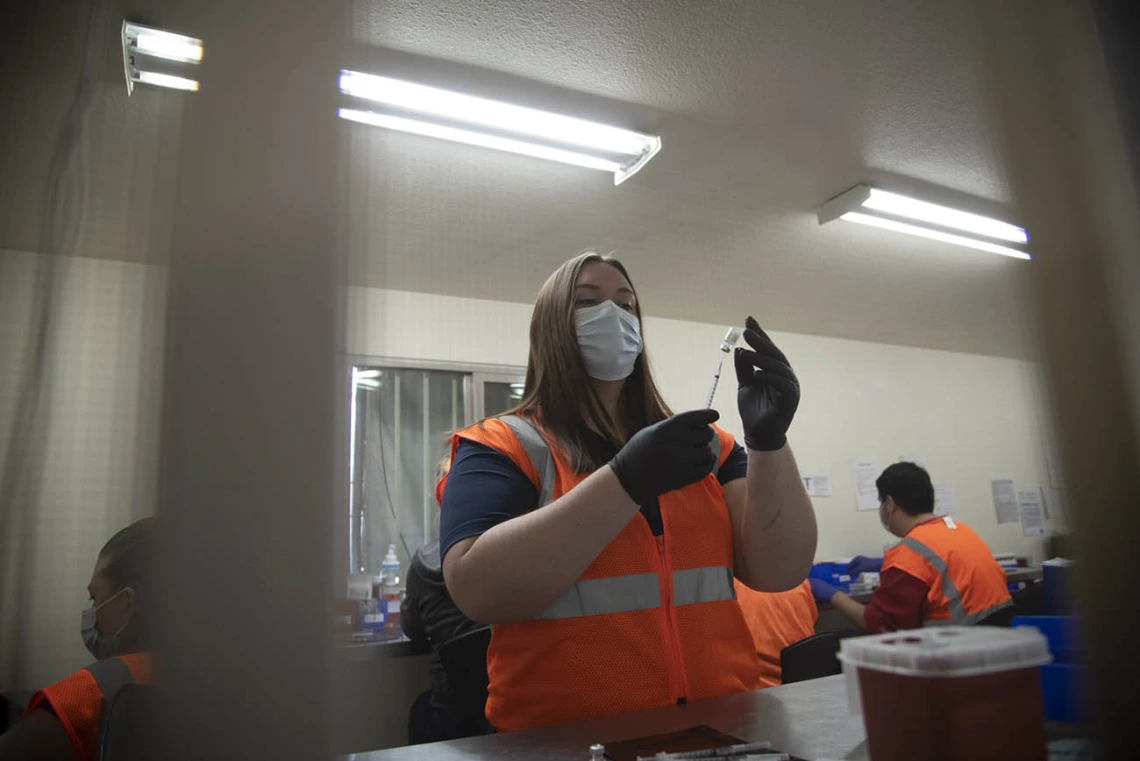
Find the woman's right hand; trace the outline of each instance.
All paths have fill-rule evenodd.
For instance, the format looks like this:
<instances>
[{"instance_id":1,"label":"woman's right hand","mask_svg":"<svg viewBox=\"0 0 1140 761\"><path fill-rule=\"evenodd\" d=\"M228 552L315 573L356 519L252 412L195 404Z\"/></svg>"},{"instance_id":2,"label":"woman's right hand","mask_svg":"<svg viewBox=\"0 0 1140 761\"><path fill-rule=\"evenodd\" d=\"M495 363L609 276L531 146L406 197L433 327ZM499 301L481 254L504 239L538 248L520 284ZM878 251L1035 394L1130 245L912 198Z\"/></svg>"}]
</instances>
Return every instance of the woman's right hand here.
<instances>
[{"instance_id":1,"label":"woman's right hand","mask_svg":"<svg viewBox=\"0 0 1140 761\"><path fill-rule=\"evenodd\" d=\"M710 425L719 419L719 413L710 409L700 409L679 414L641 430L630 439L609 464L623 488L639 506L660 495L690 485L709 475L717 464L716 454L708 447L716 433Z\"/></svg>"}]
</instances>

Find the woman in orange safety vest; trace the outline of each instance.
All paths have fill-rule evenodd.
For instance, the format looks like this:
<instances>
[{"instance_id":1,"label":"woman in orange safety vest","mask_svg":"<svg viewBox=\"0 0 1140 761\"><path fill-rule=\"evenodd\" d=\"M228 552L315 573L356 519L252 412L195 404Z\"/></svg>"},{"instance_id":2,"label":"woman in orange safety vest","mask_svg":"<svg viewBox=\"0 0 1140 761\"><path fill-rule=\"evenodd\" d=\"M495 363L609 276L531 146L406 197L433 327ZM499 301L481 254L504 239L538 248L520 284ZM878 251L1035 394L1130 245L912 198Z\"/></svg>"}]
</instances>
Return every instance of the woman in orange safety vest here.
<instances>
[{"instance_id":1,"label":"woman in orange safety vest","mask_svg":"<svg viewBox=\"0 0 1140 761\"><path fill-rule=\"evenodd\" d=\"M134 683L152 684L152 668L149 618L152 602L146 597L153 589L153 548L155 541L154 520L149 518L135 522L114 535L100 551L88 587L91 603L82 613L81 634L87 648L97 661L34 694L22 719L0 738L0 759L39 758L94 760L96 755L103 712L121 686Z\"/></svg>"},{"instance_id":2,"label":"woman in orange safety vest","mask_svg":"<svg viewBox=\"0 0 1140 761\"><path fill-rule=\"evenodd\" d=\"M442 494L441 549L445 579L456 604L474 620L494 624L488 657L489 687L487 718L500 732L665 705L758 688L759 668L753 642L734 595L733 577L761 591L785 591L803 582L813 560L817 533L814 515L785 436L799 401L799 384L786 358L751 317L747 320L746 347L735 350L739 409L748 452L714 424L719 414L707 409L672 415L655 385L644 349L640 303L625 267L617 260L587 252L561 265L540 290L532 316L526 381L522 401L512 412L460 431L452 440L452 465Z\"/></svg>"}]
</instances>

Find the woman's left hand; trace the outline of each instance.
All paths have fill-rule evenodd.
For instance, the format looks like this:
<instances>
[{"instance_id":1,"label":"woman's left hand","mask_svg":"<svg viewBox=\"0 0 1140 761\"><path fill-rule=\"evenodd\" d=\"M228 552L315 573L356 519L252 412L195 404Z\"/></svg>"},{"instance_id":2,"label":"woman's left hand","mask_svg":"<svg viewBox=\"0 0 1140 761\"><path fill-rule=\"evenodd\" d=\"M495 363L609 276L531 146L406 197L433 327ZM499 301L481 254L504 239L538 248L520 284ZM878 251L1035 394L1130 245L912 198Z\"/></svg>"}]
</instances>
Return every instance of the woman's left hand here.
<instances>
[{"instance_id":1,"label":"woman's left hand","mask_svg":"<svg viewBox=\"0 0 1140 761\"><path fill-rule=\"evenodd\" d=\"M752 316L746 319L745 341L750 348L737 348L735 352L735 364L738 381L738 406L743 425L745 442L749 449L757 451L776 451L786 444L786 433L797 409L800 397L799 383L786 357L764 332Z\"/></svg>"}]
</instances>

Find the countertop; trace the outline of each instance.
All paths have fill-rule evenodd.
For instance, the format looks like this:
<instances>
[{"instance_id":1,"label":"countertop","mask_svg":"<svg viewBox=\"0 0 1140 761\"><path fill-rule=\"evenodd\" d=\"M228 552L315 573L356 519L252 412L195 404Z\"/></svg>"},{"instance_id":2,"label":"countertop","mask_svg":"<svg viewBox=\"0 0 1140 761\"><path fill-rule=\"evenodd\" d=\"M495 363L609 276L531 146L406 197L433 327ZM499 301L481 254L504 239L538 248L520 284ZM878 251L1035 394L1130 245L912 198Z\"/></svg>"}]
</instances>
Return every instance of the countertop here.
<instances>
[{"instance_id":1,"label":"countertop","mask_svg":"<svg viewBox=\"0 0 1140 761\"><path fill-rule=\"evenodd\" d=\"M342 756L343 761L475 761L480 759L507 761L540 758L549 761L588 761L590 744L617 741L681 730L691 726L706 725L748 741L770 741L775 748L805 759L867 759L865 733L861 717L848 712L844 676L830 677L690 703L686 706L661 708L536 729Z\"/></svg>"}]
</instances>

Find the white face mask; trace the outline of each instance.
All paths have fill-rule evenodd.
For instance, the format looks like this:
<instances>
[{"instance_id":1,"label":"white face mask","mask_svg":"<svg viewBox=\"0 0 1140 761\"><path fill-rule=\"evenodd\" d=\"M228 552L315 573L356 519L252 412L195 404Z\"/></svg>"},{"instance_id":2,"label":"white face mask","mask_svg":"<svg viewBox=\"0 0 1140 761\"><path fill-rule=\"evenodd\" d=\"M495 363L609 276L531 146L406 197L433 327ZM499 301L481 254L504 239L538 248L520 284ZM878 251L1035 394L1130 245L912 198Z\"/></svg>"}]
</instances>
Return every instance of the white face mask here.
<instances>
[{"instance_id":1,"label":"white face mask","mask_svg":"<svg viewBox=\"0 0 1140 761\"><path fill-rule=\"evenodd\" d=\"M123 588L98 606L89 606L82 611L80 629L82 638L86 647L97 660L101 660L111 656L118 651L120 644L119 635L125 627L126 622L111 636L102 635L97 631L96 624L98 610L124 592L127 588Z\"/></svg>"},{"instance_id":2,"label":"white face mask","mask_svg":"<svg viewBox=\"0 0 1140 761\"><path fill-rule=\"evenodd\" d=\"M578 342L588 374L596 380L609 381L623 380L631 374L635 363L643 348L638 318L618 306L612 301L608 300L600 304L575 310L575 325Z\"/></svg>"}]
</instances>

